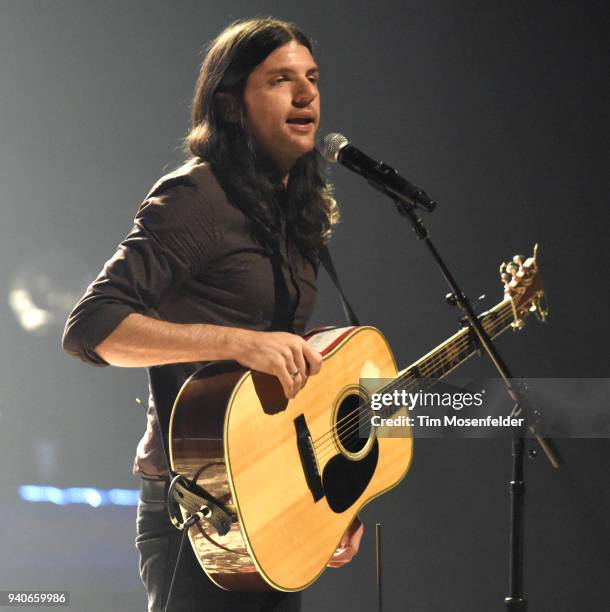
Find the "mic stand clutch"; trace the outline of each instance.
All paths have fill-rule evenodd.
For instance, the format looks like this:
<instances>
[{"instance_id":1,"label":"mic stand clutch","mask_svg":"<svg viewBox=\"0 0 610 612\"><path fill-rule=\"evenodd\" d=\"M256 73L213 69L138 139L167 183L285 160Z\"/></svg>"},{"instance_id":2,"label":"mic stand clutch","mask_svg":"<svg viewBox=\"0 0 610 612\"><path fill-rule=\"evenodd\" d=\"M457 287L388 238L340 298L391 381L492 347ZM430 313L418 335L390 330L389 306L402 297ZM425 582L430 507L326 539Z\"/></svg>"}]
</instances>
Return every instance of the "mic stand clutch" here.
<instances>
[{"instance_id":1,"label":"mic stand clutch","mask_svg":"<svg viewBox=\"0 0 610 612\"><path fill-rule=\"evenodd\" d=\"M522 393L511 384L512 375L503 361L473 309L467 297L461 290L430 239L428 231L416 214L413 205L402 200L394 199L399 214L409 219L418 238L423 240L452 291L456 304L461 308L471 328L475 333L481 345L504 381L509 395L515 403L513 414L523 415L523 426L513 429L512 450L512 479L509 485L510 501L509 576L509 594L505 599L506 609L511 612L526 611L526 602L523 592L524 510L524 487L523 464L524 437L528 429L532 432L553 467L560 467L557 459L545 440L536 433L532 425L526 425L527 417L527 405Z\"/></svg>"}]
</instances>

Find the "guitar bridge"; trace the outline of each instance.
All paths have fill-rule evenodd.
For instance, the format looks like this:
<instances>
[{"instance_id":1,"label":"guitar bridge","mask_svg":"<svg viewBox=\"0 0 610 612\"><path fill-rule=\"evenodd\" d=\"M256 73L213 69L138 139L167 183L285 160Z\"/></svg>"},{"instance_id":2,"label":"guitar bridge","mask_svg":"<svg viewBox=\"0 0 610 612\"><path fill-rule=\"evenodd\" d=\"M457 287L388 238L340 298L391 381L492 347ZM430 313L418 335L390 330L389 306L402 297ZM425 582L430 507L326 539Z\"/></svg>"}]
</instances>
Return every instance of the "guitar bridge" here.
<instances>
[{"instance_id":1,"label":"guitar bridge","mask_svg":"<svg viewBox=\"0 0 610 612\"><path fill-rule=\"evenodd\" d=\"M294 419L297 442L297 446L305 478L309 489L313 497L315 503L324 497L324 491L321 476L319 470L312 439L304 415L302 414Z\"/></svg>"}]
</instances>

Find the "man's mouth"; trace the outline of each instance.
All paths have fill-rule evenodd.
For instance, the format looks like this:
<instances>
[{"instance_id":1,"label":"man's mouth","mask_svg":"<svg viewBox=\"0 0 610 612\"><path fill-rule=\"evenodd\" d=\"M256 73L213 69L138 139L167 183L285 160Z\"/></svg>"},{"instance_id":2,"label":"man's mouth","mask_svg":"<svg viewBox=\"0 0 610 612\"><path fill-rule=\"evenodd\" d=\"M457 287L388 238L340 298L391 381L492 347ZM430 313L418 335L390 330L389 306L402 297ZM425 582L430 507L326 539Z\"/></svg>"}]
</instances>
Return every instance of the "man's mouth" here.
<instances>
[{"instance_id":1,"label":"man's mouth","mask_svg":"<svg viewBox=\"0 0 610 612\"><path fill-rule=\"evenodd\" d=\"M313 124L314 122L313 118L303 117L293 117L295 118L291 118L287 119L287 123L291 124L300 125L304 125Z\"/></svg>"}]
</instances>

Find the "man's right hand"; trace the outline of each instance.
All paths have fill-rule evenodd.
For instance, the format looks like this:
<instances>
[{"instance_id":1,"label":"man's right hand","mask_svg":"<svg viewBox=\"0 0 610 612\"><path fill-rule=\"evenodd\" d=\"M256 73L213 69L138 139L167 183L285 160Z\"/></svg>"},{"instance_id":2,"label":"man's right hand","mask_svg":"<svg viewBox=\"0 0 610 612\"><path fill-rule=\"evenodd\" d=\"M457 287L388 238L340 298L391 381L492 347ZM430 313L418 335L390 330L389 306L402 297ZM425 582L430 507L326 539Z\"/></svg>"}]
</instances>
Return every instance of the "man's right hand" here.
<instances>
[{"instance_id":1,"label":"man's right hand","mask_svg":"<svg viewBox=\"0 0 610 612\"><path fill-rule=\"evenodd\" d=\"M250 369L276 376L279 380L288 399L292 399L305 386L309 375L315 375L320 371L322 364L322 356L309 345L302 337L285 332L259 332L247 330L235 330L237 333L233 339L235 344L234 351L234 359L244 366Z\"/></svg>"},{"instance_id":2,"label":"man's right hand","mask_svg":"<svg viewBox=\"0 0 610 612\"><path fill-rule=\"evenodd\" d=\"M133 312L124 319L108 337L95 347L95 352L107 363L121 367L148 367L177 363L224 360L234 360L248 368L276 376L279 380L288 399L292 399L306 383L309 376L319 373L323 358L300 336L284 332L261 332L231 327L196 323L190 324L166 322Z\"/></svg>"}]
</instances>

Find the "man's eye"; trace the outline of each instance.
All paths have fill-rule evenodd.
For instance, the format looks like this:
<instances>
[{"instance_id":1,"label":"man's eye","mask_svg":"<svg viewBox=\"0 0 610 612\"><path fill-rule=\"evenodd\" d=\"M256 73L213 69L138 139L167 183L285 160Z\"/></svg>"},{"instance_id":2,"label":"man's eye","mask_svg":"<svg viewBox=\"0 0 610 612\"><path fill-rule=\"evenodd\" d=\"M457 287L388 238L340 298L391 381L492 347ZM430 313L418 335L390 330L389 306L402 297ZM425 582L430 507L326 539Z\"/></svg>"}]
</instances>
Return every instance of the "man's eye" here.
<instances>
[{"instance_id":1,"label":"man's eye","mask_svg":"<svg viewBox=\"0 0 610 612\"><path fill-rule=\"evenodd\" d=\"M275 84L280 84L280 83L288 81L288 78L285 76L278 76L272 81L274 85Z\"/></svg>"}]
</instances>

